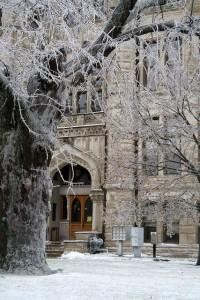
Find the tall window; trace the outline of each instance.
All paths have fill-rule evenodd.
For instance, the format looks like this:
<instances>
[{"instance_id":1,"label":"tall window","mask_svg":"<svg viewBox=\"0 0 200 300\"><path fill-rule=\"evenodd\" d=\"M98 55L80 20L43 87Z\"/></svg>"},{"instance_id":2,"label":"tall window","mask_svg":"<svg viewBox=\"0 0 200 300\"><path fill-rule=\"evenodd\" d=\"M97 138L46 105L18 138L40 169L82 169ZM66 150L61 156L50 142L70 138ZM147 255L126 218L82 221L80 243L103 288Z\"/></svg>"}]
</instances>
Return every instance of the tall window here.
<instances>
[{"instance_id":1,"label":"tall window","mask_svg":"<svg viewBox=\"0 0 200 300\"><path fill-rule=\"evenodd\" d=\"M181 173L181 162L180 158L178 154L174 153L171 151L169 151L169 152L165 154L165 159L164 174L167 175L177 175Z\"/></svg>"},{"instance_id":2,"label":"tall window","mask_svg":"<svg viewBox=\"0 0 200 300\"><path fill-rule=\"evenodd\" d=\"M172 39L174 40L167 41L166 46L165 60L166 64L170 70L174 70L178 62L180 61L181 57L181 39Z\"/></svg>"},{"instance_id":3,"label":"tall window","mask_svg":"<svg viewBox=\"0 0 200 300\"><path fill-rule=\"evenodd\" d=\"M97 112L102 110L102 78L100 77L96 77L91 83L91 109L93 112Z\"/></svg>"},{"instance_id":4,"label":"tall window","mask_svg":"<svg viewBox=\"0 0 200 300\"><path fill-rule=\"evenodd\" d=\"M145 48L145 57L143 63L143 85L145 86L152 91L155 91L157 88L159 83L158 72L158 68L159 54L158 47L157 43L150 43L152 44L148 44Z\"/></svg>"},{"instance_id":5,"label":"tall window","mask_svg":"<svg viewBox=\"0 0 200 300\"><path fill-rule=\"evenodd\" d=\"M77 95L77 113L87 113L87 92L85 91L81 92L78 92Z\"/></svg>"},{"instance_id":6,"label":"tall window","mask_svg":"<svg viewBox=\"0 0 200 300\"><path fill-rule=\"evenodd\" d=\"M144 242L146 243L150 243L151 241L151 232L156 232L156 222L150 222L146 221L146 223L145 221L143 225L144 229Z\"/></svg>"},{"instance_id":7,"label":"tall window","mask_svg":"<svg viewBox=\"0 0 200 300\"><path fill-rule=\"evenodd\" d=\"M101 105L102 107L102 89L98 89L100 90L94 91L93 90L92 95L91 108L92 112L98 112L102 110Z\"/></svg>"},{"instance_id":8,"label":"tall window","mask_svg":"<svg viewBox=\"0 0 200 300\"><path fill-rule=\"evenodd\" d=\"M163 242L166 243L179 243L179 222L173 222L171 226L172 228L171 227L171 232L168 233L167 230L167 225L164 225L163 228Z\"/></svg>"},{"instance_id":9,"label":"tall window","mask_svg":"<svg viewBox=\"0 0 200 300\"><path fill-rule=\"evenodd\" d=\"M154 176L158 175L159 155L158 150L158 146L153 135L154 129L156 130L156 126L157 128L159 124L159 117L155 116L156 117L152 117L152 119L146 121L149 123L149 127L152 132L152 134L147 140L143 142L143 161L144 159L143 166L143 170L144 170L146 175L150 176Z\"/></svg>"},{"instance_id":10,"label":"tall window","mask_svg":"<svg viewBox=\"0 0 200 300\"><path fill-rule=\"evenodd\" d=\"M181 145L180 136L178 133L178 116L174 115L173 116L169 116L165 118L166 134L166 145L165 149L164 166L164 174L167 175L177 175L181 173L181 159L178 150L179 150Z\"/></svg>"},{"instance_id":11,"label":"tall window","mask_svg":"<svg viewBox=\"0 0 200 300\"><path fill-rule=\"evenodd\" d=\"M72 113L72 94L71 92L68 96L66 103L66 106L64 114L67 116L68 115L71 113Z\"/></svg>"},{"instance_id":12,"label":"tall window","mask_svg":"<svg viewBox=\"0 0 200 300\"><path fill-rule=\"evenodd\" d=\"M158 148L154 141L150 140L143 142L144 158L144 162L143 169L145 170L145 174L149 176L154 176L158 175Z\"/></svg>"},{"instance_id":13,"label":"tall window","mask_svg":"<svg viewBox=\"0 0 200 300\"><path fill-rule=\"evenodd\" d=\"M180 89L180 87L184 82L182 77L183 75L181 57L181 46L182 42L180 38L175 38L177 39L172 39L166 40L165 53L165 61L166 75L165 82L172 95L176 94L176 91Z\"/></svg>"}]
</instances>

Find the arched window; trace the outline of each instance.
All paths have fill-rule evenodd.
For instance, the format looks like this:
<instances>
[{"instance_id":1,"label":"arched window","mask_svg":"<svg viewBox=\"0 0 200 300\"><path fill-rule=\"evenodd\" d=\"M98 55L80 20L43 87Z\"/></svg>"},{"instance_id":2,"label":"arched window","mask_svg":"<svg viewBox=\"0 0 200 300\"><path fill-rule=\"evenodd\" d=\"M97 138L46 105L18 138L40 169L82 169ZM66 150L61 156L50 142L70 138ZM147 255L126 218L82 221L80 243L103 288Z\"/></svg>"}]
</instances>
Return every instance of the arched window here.
<instances>
[{"instance_id":1,"label":"arched window","mask_svg":"<svg viewBox=\"0 0 200 300\"><path fill-rule=\"evenodd\" d=\"M89 198L88 198L85 203L84 214L84 222L89 223L93 222L92 221L92 200Z\"/></svg>"},{"instance_id":2,"label":"arched window","mask_svg":"<svg viewBox=\"0 0 200 300\"><path fill-rule=\"evenodd\" d=\"M79 165L75 165L67 164L67 165L60 169L60 171L55 174L53 178L54 183L55 181L55 185L57 184L61 184L65 185L70 182L76 183L84 185L91 185L91 178L90 174L86 169Z\"/></svg>"},{"instance_id":3,"label":"arched window","mask_svg":"<svg viewBox=\"0 0 200 300\"><path fill-rule=\"evenodd\" d=\"M81 204L78 198L75 198L72 203L71 212L71 221L74 222L81 222Z\"/></svg>"}]
</instances>

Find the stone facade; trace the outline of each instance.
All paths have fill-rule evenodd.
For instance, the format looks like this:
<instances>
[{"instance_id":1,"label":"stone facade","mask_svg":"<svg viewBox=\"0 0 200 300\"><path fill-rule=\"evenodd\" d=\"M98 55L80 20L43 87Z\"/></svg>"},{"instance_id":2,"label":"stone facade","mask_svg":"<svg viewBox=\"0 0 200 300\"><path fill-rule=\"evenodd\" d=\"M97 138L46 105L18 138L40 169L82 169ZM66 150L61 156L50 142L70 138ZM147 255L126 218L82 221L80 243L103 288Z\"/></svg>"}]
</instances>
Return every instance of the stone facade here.
<instances>
[{"instance_id":1,"label":"stone facade","mask_svg":"<svg viewBox=\"0 0 200 300\"><path fill-rule=\"evenodd\" d=\"M73 184L72 188L67 184L61 184L54 188L52 199L52 203L57 204L56 215L53 222L51 215L49 222L49 239L55 239L66 240L70 239L70 228L72 220L72 202L68 201L68 213L65 220L62 220L60 216L61 196L69 197L87 195L93 201L92 214L92 221L90 230L103 233L106 245L112 246L112 226L124 222L116 214L113 218L112 213L115 212L116 207L120 207L121 203L126 206L126 200L132 198L139 197L136 194L136 181L134 168L128 167L132 155L137 150L140 154L142 147L142 140L135 144L135 135L119 133L113 124L113 120L120 119L117 114L121 113L119 106L121 99L127 95L118 96L116 81L123 90L124 84L124 78L127 84L127 77L130 71L135 69L135 55L133 42L131 40L120 45L115 52L111 54L117 62L119 69L117 70L115 79L108 71L105 82L101 85L101 93L100 108L91 110L92 97L90 91L86 88L86 105L82 112L77 111L79 95L79 89L77 88L72 91L71 115L66 116L58 128L58 135L60 143L51 163L50 171L53 179L57 171L63 168L66 164L78 165L85 169L90 173L91 181L90 185ZM174 223L175 237L174 239L167 238L165 225L160 219L146 219L144 224L146 232L146 242L149 242L150 232L157 230L158 243L164 243L195 244L198 242L199 228L199 219L193 219L189 218L183 218ZM148 24L152 22L152 15L155 21L168 21L175 18L177 22L185 17L185 8L190 8L190 1L185 2L179 1L176 5L168 4L161 8L157 7L145 11L140 20L141 24ZM154 189L157 185L161 186L174 179L176 175L168 175L167 177L161 169L156 176L144 176L140 188L142 191ZM170 190L171 195L175 195L176 191L181 189L186 185L190 188L198 190L198 185L193 177L189 177ZM194 1L193 14L197 14L200 10L200 1ZM131 224L129 219L124 225L132 225L138 221L136 217L133 217ZM130 21L125 28L126 31L133 25ZM184 49L183 61L188 55L187 50ZM106 103L106 117L103 111L104 103ZM114 1L109 2L110 8L115 5ZM122 209L122 213L126 214L127 210ZM152 38L153 35L148 35L147 39ZM194 62L191 61L190 68ZM143 76L141 71L139 76ZM158 191L162 193L162 188Z\"/></svg>"}]
</instances>

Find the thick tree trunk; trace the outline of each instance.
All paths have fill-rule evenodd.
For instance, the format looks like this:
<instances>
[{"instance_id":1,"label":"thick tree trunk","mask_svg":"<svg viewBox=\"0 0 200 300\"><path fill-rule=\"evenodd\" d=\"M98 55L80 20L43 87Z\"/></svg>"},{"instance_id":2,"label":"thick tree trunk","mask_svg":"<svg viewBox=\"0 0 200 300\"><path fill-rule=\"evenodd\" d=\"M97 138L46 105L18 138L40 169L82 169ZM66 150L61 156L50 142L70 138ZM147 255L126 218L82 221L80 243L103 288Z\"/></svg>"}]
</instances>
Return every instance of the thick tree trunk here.
<instances>
[{"instance_id":1,"label":"thick tree trunk","mask_svg":"<svg viewBox=\"0 0 200 300\"><path fill-rule=\"evenodd\" d=\"M45 257L45 249L46 227L49 210L49 198L51 193L52 185L48 169L51 158L51 153L48 149L43 141L41 142L37 135L30 133L22 118L17 104L10 90L5 88L4 84L0 80L0 107L1 111L0 126L0 269L11 272L15 272L40 273L49 272Z\"/></svg>"},{"instance_id":2,"label":"thick tree trunk","mask_svg":"<svg viewBox=\"0 0 200 300\"><path fill-rule=\"evenodd\" d=\"M49 182L48 170L32 170L31 165L29 170L24 170L20 164L20 161L16 161L11 166L8 164L9 173L5 174L3 172L3 180L1 180L5 188L1 189L0 199L1 201L1 209L0 213L1 217L0 232L1 230L0 247L0 268L11 272L15 271L36 272L42 272L47 271L47 267L45 259L45 246L46 224L48 213L48 208L49 192L47 186L47 182ZM16 140L14 142L19 143Z\"/></svg>"},{"instance_id":3,"label":"thick tree trunk","mask_svg":"<svg viewBox=\"0 0 200 300\"><path fill-rule=\"evenodd\" d=\"M48 214L49 191L51 187L48 171L48 166L50 158L47 155L45 149L34 147L34 137L29 134L27 129L21 122L19 123L11 118L6 119L6 114L3 113L4 122L0 121L1 127L1 137L0 174L1 187L0 192L0 268L13 272L13 271L24 270L28 272L45 271L47 267L45 259L45 245L46 225Z\"/></svg>"}]
</instances>

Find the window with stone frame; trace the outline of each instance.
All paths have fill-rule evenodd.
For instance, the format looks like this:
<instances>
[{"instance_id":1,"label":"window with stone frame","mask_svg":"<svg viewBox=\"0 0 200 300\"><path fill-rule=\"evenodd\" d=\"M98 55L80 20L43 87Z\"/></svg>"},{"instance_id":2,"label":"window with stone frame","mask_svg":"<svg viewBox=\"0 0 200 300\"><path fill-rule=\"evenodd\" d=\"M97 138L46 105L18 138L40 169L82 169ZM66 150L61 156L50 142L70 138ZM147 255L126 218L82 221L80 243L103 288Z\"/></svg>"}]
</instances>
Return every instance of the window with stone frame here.
<instances>
[{"instance_id":1,"label":"window with stone frame","mask_svg":"<svg viewBox=\"0 0 200 300\"><path fill-rule=\"evenodd\" d=\"M91 97L92 95L91 100L91 111L94 112L98 112L102 111L102 89L97 89L99 90L95 90L92 94Z\"/></svg>"},{"instance_id":2,"label":"window with stone frame","mask_svg":"<svg viewBox=\"0 0 200 300\"><path fill-rule=\"evenodd\" d=\"M172 115L170 116L166 116L164 121L165 129L165 140L166 138L164 157L164 175L177 175L181 174L181 158L178 150L180 149L181 145L181 139L179 134L178 133L178 116L176 115Z\"/></svg>"},{"instance_id":3,"label":"window with stone frame","mask_svg":"<svg viewBox=\"0 0 200 300\"><path fill-rule=\"evenodd\" d=\"M66 116L70 115L73 111L72 101L73 97L71 91L68 95L66 102L66 105L64 115Z\"/></svg>"},{"instance_id":4,"label":"window with stone frame","mask_svg":"<svg viewBox=\"0 0 200 300\"><path fill-rule=\"evenodd\" d=\"M179 242L179 222L177 221L178 222L173 222L170 227L172 228L168 229L166 224L163 225L163 243L173 243L178 244Z\"/></svg>"},{"instance_id":5,"label":"window with stone frame","mask_svg":"<svg viewBox=\"0 0 200 300\"><path fill-rule=\"evenodd\" d=\"M100 77L96 77L98 78L93 79L91 83L91 111L93 112L97 112L102 111L102 98L103 100L102 85L103 81L102 80Z\"/></svg>"},{"instance_id":6,"label":"window with stone frame","mask_svg":"<svg viewBox=\"0 0 200 300\"><path fill-rule=\"evenodd\" d=\"M176 66L177 62L181 60L182 52L181 54L182 46L182 42L181 38L174 38L166 40L165 49L165 63L168 67L170 69L174 70Z\"/></svg>"},{"instance_id":7,"label":"window with stone frame","mask_svg":"<svg viewBox=\"0 0 200 300\"><path fill-rule=\"evenodd\" d=\"M144 242L146 243L150 243L151 241L151 232L156 232L157 230L156 226L156 222L152 221L146 221L146 219L143 223L144 231Z\"/></svg>"},{"instance_id":8,"label":"window with stone frame","mask_svg":"<svg viewBox=\"0 0 200 300\"><path fill-rule=\"evenodd\" d=\"M78 91L77 96L77 113L83 114L87 113L87 91Z\"/></svg>"},{"instance_id":9,"label":"window with stone frame","mask_svg":"<svg viewBox=\"0 0 200 300\"><path fill-rule=\"evenodd\" d=\"M159 125L159 117L157 116L155 116L151 118L152 119L145 121L149 123L149 128L151 128L152 134L144 141L143 142L143 166L144 174L148 176L156 176L158 175L159 161L159 155L158 146L154 137L154 135L153 133Z\"/></svg>"},{"instance_id":10,"label":"window with stone frame","mask_svg":"<svg viewBox=\"0 0 200 300\"><path fill-rule=\"evenodd\" d=\"M169 152L165 154L164 171L164 175L177 175L181 174L181 161L180 156L172 151L169 151Z\"/></svg>"},{"instance_id":11,"label":"window with stone frame","mask_svg":"<svg viewBox=\"0 0 200 300\"><path fill-rule=\"evenodd\" d=\"M181 85L182 77L182 42L181 38L172 38L174 37L166 39L165 46L165 60L166 76L167 74L165 81L166 79L167 88L170 89L172 95L173 95L175 90L179 87L179 82Z\"/></svg>"},{"instance_id":12,"label":"window with stone frame","mask_svg":"<svg viewBox=\"0 0 200 300\"><path fill-rule=\"evenodd\" d=\"M156 41L152 41L154 42L148 43L146 44L144 48L145 55L143 61L143 78L142 80L143 86L147 88L151 91L156 91L159 85L159 74L158 70L159 52L158 45Z\"/></svg>"},{"instance_id":13,"label":"window with stone frame","mask_svg":"<svg viewBox=\"0 0 200 300\"><path fill-rule=\"evenodd\" d=\"M156 144L153 140L145 140L147 141L143 142L143 166L144 174L148 176L157 176L158 174L158 148Z\"/></svg>"}]
</instances>

